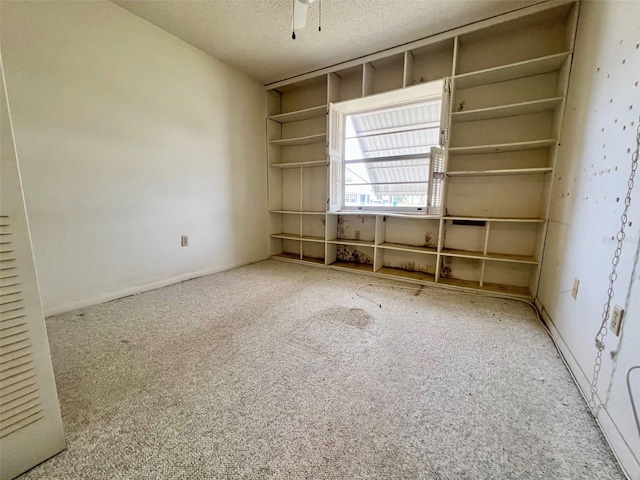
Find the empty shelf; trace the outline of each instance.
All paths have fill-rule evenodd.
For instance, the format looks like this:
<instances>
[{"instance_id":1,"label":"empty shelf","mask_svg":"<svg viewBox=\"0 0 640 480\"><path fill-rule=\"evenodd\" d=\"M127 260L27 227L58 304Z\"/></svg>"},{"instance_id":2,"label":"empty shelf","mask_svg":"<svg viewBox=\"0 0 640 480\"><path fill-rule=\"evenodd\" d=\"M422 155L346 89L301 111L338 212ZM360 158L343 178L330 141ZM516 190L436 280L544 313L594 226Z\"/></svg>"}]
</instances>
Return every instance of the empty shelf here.
<instances>
[{"instance_id":1,"label":"empty shelf","mask_svg":"<svg viewBox=\"0 0 640 480\"><path fill-rule=\"evenodd\" d=\"M268 165L273 168L304 168L323 167L327 167L327 160L317 160L319 161L295 162L285 163L273 164Z\"/></svg>"},{"instance_id":2,"label":"empty shelf","mask_svg":"<svg viewBox=\"0 0 640 480\"><path fill-rule=\"evenodd\" d=\"M511 116L529 114L555 110L561 104L563 97L555 97L546 99L500 106L465 111L453 112L451 115L452 122L456 123L474 121L504 117Z\"/></svg>"},{"instance_id":3,"label":"empty shelf","mask_svg":"<svg viewBox=\"0 0 640 480\"><path fill-rule=\"evenodd\" d=\"M564 52L557 54L511 64L458 75L454 77L455 88L469 88L474 86L499 82L530 76L552 72L560 69L562 65L571 52Z\"/></svg>"},{"instance_id":4,"label":"empty shelf","mask_svg":"<svg viewBox=\"0 0 640 480\"><path fill-rule=\"evenodd\" d=\"M330 211L326 213L329 215L338 215L342 216L346 215L367 216L379 216L403 218L420 219L427 219L436 220L440 218L440 215L428 214L424 213L408 212L407 213L394 211L384 211L362 210L351 210L347 211Z\"/></svg>"},{"instance_id":5,"label":"empty shelf","mask_svg":"<svg viewBox=\"0 0 640 480\"><path fill-rule=\"evenodd\" d=\"M320 117L326 115L327 111L327 105L320 105L320 106L308 108L296 111L272 115L268 117L271 120L281 123L286 123L300 121Z\"/></svg>"},{"instance_id":6,"label":"empty shelf","mask_svg":"<svg viewBox=\"0 0 640 480\"><path fill-rule=\"evenodd\" d=\"M537 168L507 169L481 170L457 171L451 171L447 172L447 176L454 177L485 176L498 176L521 175L526 175L543 174L551 172L554 170L550 167L541 167Z\"/></svg>"},{"instance_id":7,"label":"empty shelf","mask_svg":"<svg viewBox=\"0 0 640 480\"><path fill-rule=\"evenodd\" d=\"M287 214L306 215L325 215L325 211L303 211L283 210L270 210L270 213L279 214Z\"/></svg>"},{"instance_id":8,"label":"empty shelf","mask_svg":"<svg viewBox=\"0 0 640 480\"><path fill-rule=\"evenodd\" d=\"M278 233L274 234L270 234L272 238L278 238L291 240L295 240L311 242L317 242L324 243L324 237L312 236L302 236L294 234L284 233Z\"/></svg>"},{"instance_id":9,"label":"empty shelf","mask_svg":"<svg viewBox=\"0 0 640 480\"><path fill-rule=\"evenodd\" d=\"M393 267L382 267L375 273L411 280L416 280L426 282L435 282L435 275L428 273L415 271L411 271Z\"/></svg>"},{"instance_id":10,"label":"empty shelf","mask_svg":"<svg viewBox=\"0 0 640 480\"><path fill-rule=\"evenodd\" d=\"M556 139L545 139L543 140L539 140L520 142L515 142L502 144L482 145L458 147L449 147L449 153L452 154L463 155L501 152L518 151L532 150L550 147L556 143Z\"/></svg>"},{"instance_id":11,"label":"empty shelf","mask_svg":"<svg viewBox=\"0 0 640 480\"><path fill-rule=\"evenodd\" d=\"M532 296L528 288L526 287L488 283L485 282L481 287L478 281L465 280L448 277L440 277L438 281L441 284L476 290L480 290L518 297L530 299Z\"/></svg>"},{"instance_id":12,"label":"empty shelf","mask_svg":"<svg viewBox=\"0 0 640 480\"><path fill-rule=\"evenodd\" d=\"M355 270L363 272L368 272L373 273L373 264L363 264L344 261L340 260L336 260L334 263L330 264L331 267L338 268L342 269Z\"/></svg>"},{"instance_id":13,"label":"empty shelf","mask_svg":"<svg viewBox=\"0 0 640 480\"><path fill-rule=\"evenodd\" d=\"M276 255L272 255L271 258L274 259L294 262L299 263L309 263L319 265L324 265L325 263L324 258L319 258L304 256L301 259L299 254L286 252L281 253Z\"/></svg>"},{"instance_id":14,"label":"empty shelf","mask_svg":"<svg viewBox=\"0 0 640 480\"><path fill-rule=\"evenodd\" d=\"M346 245L361 246L374 247L374 242L372 239L371 241L352 239L338 238L336 239L327 240L328 243Z\"/></svg>"},{"instance_id":15,"label":"empty shelf","mask_svg":"<svg viewBox=\"0 0 640 480\"><path fill-rule=\"evenodd\" d=\"M322 143L326 141L326 133L318 134L300 137L284 139L275 140L271 140L270 143L274 145L284 146L288 146L303 145L317 143Z\"/></svg>"},{"instance_id":16,"label":"empty shelf","mask_svg":"<svg viewBox=\"0 0 640 480\"><path fill-rule=\"evenodd\" d=\"M485 254L482 252L470 251L455 249L450 249L446 248L441 251L441 255L456 257L468 258L485 260L509 262L514 263L518 263L531 264L535 265L539 263L533 256L507 254L489 253Z\"/></svg>"},{"instance_id":17,"label":"empty shelf","mask_svg":"<svg viewBox=\"0 0 640 480\"><path fill-rule=\"evenodd\" d=\"M387 242L385 242L376 246L379 248L418 253L437 254L437 249L433 247L417 246L402 244Z\"/></svg>"},{"instance_id":18,"label":"empty shelf","mask_svg":"<svg viewBox=\"0 0 640 480\"><path fill-rule=\"evenodd\" d=\"M545 220L541 218L510 218L488 217L462 216L449 215L451 216L444 216L445 220L459 220L480 221L503 222L528 223L543 223Z\"/></svg>"}]
</instances>

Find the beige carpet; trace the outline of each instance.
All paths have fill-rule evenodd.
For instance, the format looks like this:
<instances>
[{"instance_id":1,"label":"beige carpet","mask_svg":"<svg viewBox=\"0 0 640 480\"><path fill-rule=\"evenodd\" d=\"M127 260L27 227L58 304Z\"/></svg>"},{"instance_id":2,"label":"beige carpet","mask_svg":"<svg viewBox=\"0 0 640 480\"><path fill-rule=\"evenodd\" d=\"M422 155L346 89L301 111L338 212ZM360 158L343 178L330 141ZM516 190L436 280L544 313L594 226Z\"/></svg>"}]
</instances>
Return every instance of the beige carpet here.
<instances>
[{"instance_id":1,"label":"beige carpet","mask_svg":"<svg viewBox=\"0 0 640 480\"><path fill-rule=\"evenodd\" d=\"M368 286L359 292L381 303L381 308L357 296L354 289L367 282L385 283L368 277L274 261L267 261L48 319L47 324L69 449L26 474L23 478L105 479L207 478L219 479L622 479L622 474L548 336L528 306L514 301L482 298L429 289L413 291Z\"/></svg>"}]
</instances>

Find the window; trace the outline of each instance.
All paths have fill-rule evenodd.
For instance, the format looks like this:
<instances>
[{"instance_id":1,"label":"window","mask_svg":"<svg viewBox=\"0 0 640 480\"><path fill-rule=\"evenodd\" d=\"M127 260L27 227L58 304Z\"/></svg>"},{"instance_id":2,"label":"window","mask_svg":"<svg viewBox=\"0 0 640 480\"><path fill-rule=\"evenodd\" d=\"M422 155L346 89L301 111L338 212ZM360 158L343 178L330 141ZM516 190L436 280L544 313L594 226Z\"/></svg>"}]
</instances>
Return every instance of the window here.
<instances>
[{"instance_id":1,"label":"window","mask_svg":"<svg viewBox=\"0 0 640 480\"><path fill-rule=\"evenodd\" d=\"M410 211L420 213L438 213L444 164L439 146L442 142L441 133L442 92L443 82L439 81L397 91L331 105L330 152L332 171L330 177L331 209L335 211L358 210L381 210Z\"/></svg>"}]
</instances>

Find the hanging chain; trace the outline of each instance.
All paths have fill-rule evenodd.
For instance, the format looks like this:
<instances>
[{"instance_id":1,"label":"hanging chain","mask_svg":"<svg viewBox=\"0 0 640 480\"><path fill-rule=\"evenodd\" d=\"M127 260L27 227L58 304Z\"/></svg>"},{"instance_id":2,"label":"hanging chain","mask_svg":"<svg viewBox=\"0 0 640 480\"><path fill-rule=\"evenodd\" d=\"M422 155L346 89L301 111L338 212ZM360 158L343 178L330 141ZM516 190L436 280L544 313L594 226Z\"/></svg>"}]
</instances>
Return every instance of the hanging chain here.
<instances>
[{"instance_id":1,"label":"hanging chain","mask_svg":"<svg viewBox=\"0 0 640 480\"><path fill-rule=\"evenodd\" d=\"M590 389L591 394L589 405L594 415L597 417L599 412L604 406L596 403L596 398L598 391L598 379L602 366L602 357L605 347L604 339L608 332L607 324L609 319L611 305L614 295L613 287L617 279L617 267L619 263L622 251L622 247L625 236L625 232L628 221L628 210L631 203L631 195L634 185L634 178L637 170L640 151L640 118L636 133L636 147L631 158L631 170L628 182L628 188L624 203L624 209L620 221L621 221L620 228L616 237L617 244L612 261L612 267L609 277L609 283L607 300L604 305L603 309L601 326L595 338L595 344L597 351L594 362L593 373ZM617 360L614 356L614 362Z\"/></svg>"},{"instance_id":2,"label":"hanging chain","mask_svg":"<svg viewBox=\"0 0 640 480\"><path fill-rule=\"evenodd\" d=\"M624 336L625 321L620 324L619 339L616 349L611 351L612 361L612 368L605 397L604 404L599 408L607 408L611 395L615 373L618 365L618 355L622 347ZM624 311L629 311L632 289L637 275L638 265L640 258L640 237L634 254L632 271L630 277L630 281L625 300Z\"/></svg>"}]
</instances>

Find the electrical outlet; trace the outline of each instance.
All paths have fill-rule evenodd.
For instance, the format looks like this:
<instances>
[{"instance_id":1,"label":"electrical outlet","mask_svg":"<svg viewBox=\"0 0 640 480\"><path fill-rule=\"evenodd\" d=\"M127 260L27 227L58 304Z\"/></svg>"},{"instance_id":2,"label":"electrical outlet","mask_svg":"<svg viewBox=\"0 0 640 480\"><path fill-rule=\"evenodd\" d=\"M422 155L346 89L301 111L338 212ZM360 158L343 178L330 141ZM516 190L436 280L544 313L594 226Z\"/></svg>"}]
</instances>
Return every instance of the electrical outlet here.
<instances>
[{"instance_id":1,"label":"electrical outlet","mask_svg":"<svg viewBox=\"0 0 640 480\"><path fill-rule=\"evenodd\" d=\"M578 299L577 298L579 287L579 283L580 283L579 279L575 278L574 277L574 282L572 290L572 296L574 299Z\"/></svg>"},{"instance_id":2,"label":"electrical outlet","mask_svg":"<svg viewBox=\"0 0 640 480\"><path fill-rule=\"evenodd\" d=\"M188 246L189 244L188 235L181 235L181 246L184 247Z\"/></svg>"},{"instance_id":3,"label":"electrical outlet","mask_svg":"<svg viewBox=\"0 0 640 480\"><path fill-rule=\"evenodd\" d=\"M355 233L355 238L356 240L360 240L360 231L356 230Z\"/></svg>"},{"instance_id":4,"label":"electrical outlet","mask_svg":"<svg viewBox=\"0 0 640 480\"><path fill-rule=\"evenodd\" d=\"M620 331L623 317L624 309L618 305L614 305L613 312L611 318L610 330L614 335L619 336Z\"/></svg>"}]
</instances>

